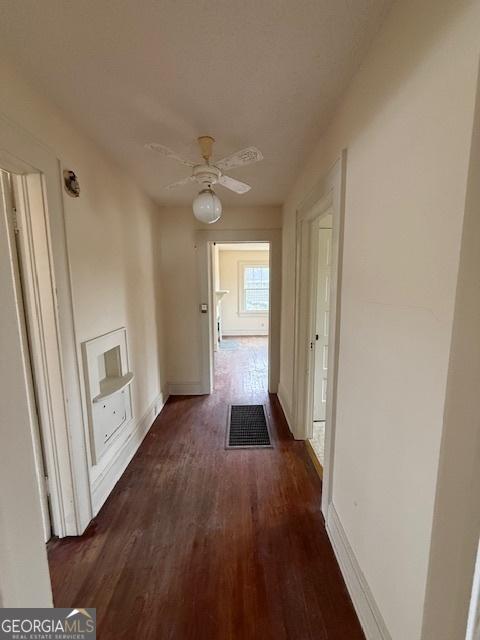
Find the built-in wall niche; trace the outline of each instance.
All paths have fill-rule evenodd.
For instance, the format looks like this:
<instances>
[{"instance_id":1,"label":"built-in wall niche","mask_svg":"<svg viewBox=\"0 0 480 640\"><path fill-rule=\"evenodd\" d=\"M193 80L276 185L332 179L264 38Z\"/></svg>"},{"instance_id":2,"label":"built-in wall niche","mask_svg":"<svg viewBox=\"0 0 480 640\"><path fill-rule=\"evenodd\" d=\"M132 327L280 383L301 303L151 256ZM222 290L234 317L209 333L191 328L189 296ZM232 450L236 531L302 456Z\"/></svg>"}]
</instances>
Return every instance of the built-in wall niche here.
<instances>
[{"instance_id":1,"label":"built-in wall niche","mask_svg":"<svg viewBox=\"0 0 480 640\"><path fill-rule=\"evenodd\" d=\"M126 329L122 328L84 342L82 346L84 365L92 460L95 465L115 439L122 427L132 419L132 409L130 385L133 379L133 372L129 370Z\"/></svg>"}]
</instances>

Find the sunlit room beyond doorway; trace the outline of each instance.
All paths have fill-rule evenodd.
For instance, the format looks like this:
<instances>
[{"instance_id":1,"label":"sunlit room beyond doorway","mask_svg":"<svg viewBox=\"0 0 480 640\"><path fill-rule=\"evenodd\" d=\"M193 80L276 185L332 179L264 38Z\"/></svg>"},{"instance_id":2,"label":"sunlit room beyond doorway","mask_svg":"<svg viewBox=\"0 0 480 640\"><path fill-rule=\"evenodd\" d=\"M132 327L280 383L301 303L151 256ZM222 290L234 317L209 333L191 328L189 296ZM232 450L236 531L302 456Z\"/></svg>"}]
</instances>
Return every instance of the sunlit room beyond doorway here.
<instances>
[{"instance_id":1,"label":"sunlit room beyond doorway","mask_svg":"<svg viewBox=\"0 0 480 640\"><path fill-rule=\"evenodd\" d=\"M225 392L230 398L240 397L259 401L268 391L268 347L270 266L269 243L216 243L213 247L213 283L215 292L214 339L215 390Z\"/></svg>"}]
</instances>

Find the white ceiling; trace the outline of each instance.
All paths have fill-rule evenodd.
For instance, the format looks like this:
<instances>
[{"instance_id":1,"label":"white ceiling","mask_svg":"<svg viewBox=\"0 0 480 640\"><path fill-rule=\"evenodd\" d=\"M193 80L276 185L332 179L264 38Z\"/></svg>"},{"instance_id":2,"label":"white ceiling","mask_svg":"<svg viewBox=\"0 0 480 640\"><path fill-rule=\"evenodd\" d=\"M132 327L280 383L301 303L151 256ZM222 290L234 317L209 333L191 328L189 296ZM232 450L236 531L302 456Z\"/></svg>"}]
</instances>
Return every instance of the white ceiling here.
<instances>
[{"instance_id":1,"label":"white ceiling","mask_svg":"<svg viewBox=\"0 0 480 640\"><path fill-rule=\"evenodd\" d=\"M192 159L197 159L196 137L208 133L217 139L214 155L218 158L250 145L258 145L266 159L255 165L230 171L232 176L253 185L250 192L242 196L217 188L223 204L262 205L282 203L308 153L313 148L390 5L389 0L83 0L2 0L0 4L0 51L22 68L25 74L63 109L66 114L129 170L150 195L161 203L188 204L198 189L193 185L169 192L161 187L186 175L188 168L146 150L143 143L157 141Z\"/></svg>"}]
</instances>

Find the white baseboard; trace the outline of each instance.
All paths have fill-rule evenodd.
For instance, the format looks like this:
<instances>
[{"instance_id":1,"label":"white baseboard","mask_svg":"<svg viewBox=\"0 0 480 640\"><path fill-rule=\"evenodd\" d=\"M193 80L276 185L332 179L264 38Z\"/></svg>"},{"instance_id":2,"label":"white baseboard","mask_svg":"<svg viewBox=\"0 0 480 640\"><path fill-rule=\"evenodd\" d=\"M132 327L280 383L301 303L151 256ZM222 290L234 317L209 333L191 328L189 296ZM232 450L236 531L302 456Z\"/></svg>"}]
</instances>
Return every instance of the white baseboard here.
<instances>
[{"instance_id":1,"label":"white baseboard","mask_svg":"<svg viewBox=\"0 0 480 640\"><path fill-rule=\"evenodd\" d=\"M268 336L268 329L263 330L259 329L226 329L222 328L222 336L226 337L230 337L255 336Z\"/></svg>"},{"instance_id":2,"label":"white baseboard","mask_svg":"<svg viewBox=\"0 0 480 640\"><path fill-rule=\"evenodd\" d=\"M349 593L367 640L392 640L390 635L371 591L351 547L338 515L333 504L330 503L326 525L327 531L330 539Z\"/></svg>"},{"instance_id":3,"label":"white baseboard","mask_svg":"<svg viewBox=\"0 0 480 640\"><path fill-rule=\"evenodd\" d=\"M174 382L168 384L169 395L204 395L205 391L203 387L201 382L188 382L182 383L178 382Z\"/></svg>"},{"instance_id":4,"label":"white baseboard","mask_svg":"<svg viewBox=\"0 0 480 640\"><path fill-rule=\"evenodd\" d=\"M279 382L278 387L277 395L288 425L290 432L294 435L293 425L291 417L290 407L286 400L286 395L285 390L281 382Z\"/></svg>"},{"instance_id":5,"label":"white baseboard","mask_svg":"<svg viewBox=\"0 0 480 640\"><path fill-rule=\"evenodd\" d=\"M104 470L94 481L92 487L92 505L93 515L96 516L133 457L157 416L163 407L168 397L161 393L150 405L145 413L138 421L136 427L133 428L129 436L118 450L115 456Z\"/></svg>"}]
</instances>

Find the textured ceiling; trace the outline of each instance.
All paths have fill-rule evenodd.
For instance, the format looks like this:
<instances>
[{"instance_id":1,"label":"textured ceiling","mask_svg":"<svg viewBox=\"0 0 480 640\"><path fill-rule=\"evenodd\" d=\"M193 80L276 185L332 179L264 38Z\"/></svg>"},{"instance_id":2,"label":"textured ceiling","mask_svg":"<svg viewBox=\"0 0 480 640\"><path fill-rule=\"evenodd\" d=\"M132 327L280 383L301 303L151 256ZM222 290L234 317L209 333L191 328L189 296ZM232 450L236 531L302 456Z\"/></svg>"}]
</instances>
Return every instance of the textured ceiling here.
<instances>
[{"instance_id":1,"label":"textured ceiling","mask_svg":"<svg viewBox=\"0 0 480 640\"><path fill-rule=\"evenodd\" d=\"M217 187L223 203L250 205L281 204L308 154L312 150L390 5L390 0L81 0L2 0L0 7L0 54L4 53L78 125L129 170L146 191L160 203L188 204L197 190L194 184L169 192L161 187L188 174L188 168L146 150L143 143L157 141L194 161L198 156L196 136L208 133L216 138L215 154L217 158L253 144L261 148L265 160L255 165L230 171L233 177L250 183L253 189L242 197Z\"/></svg>"}]
</instances>

